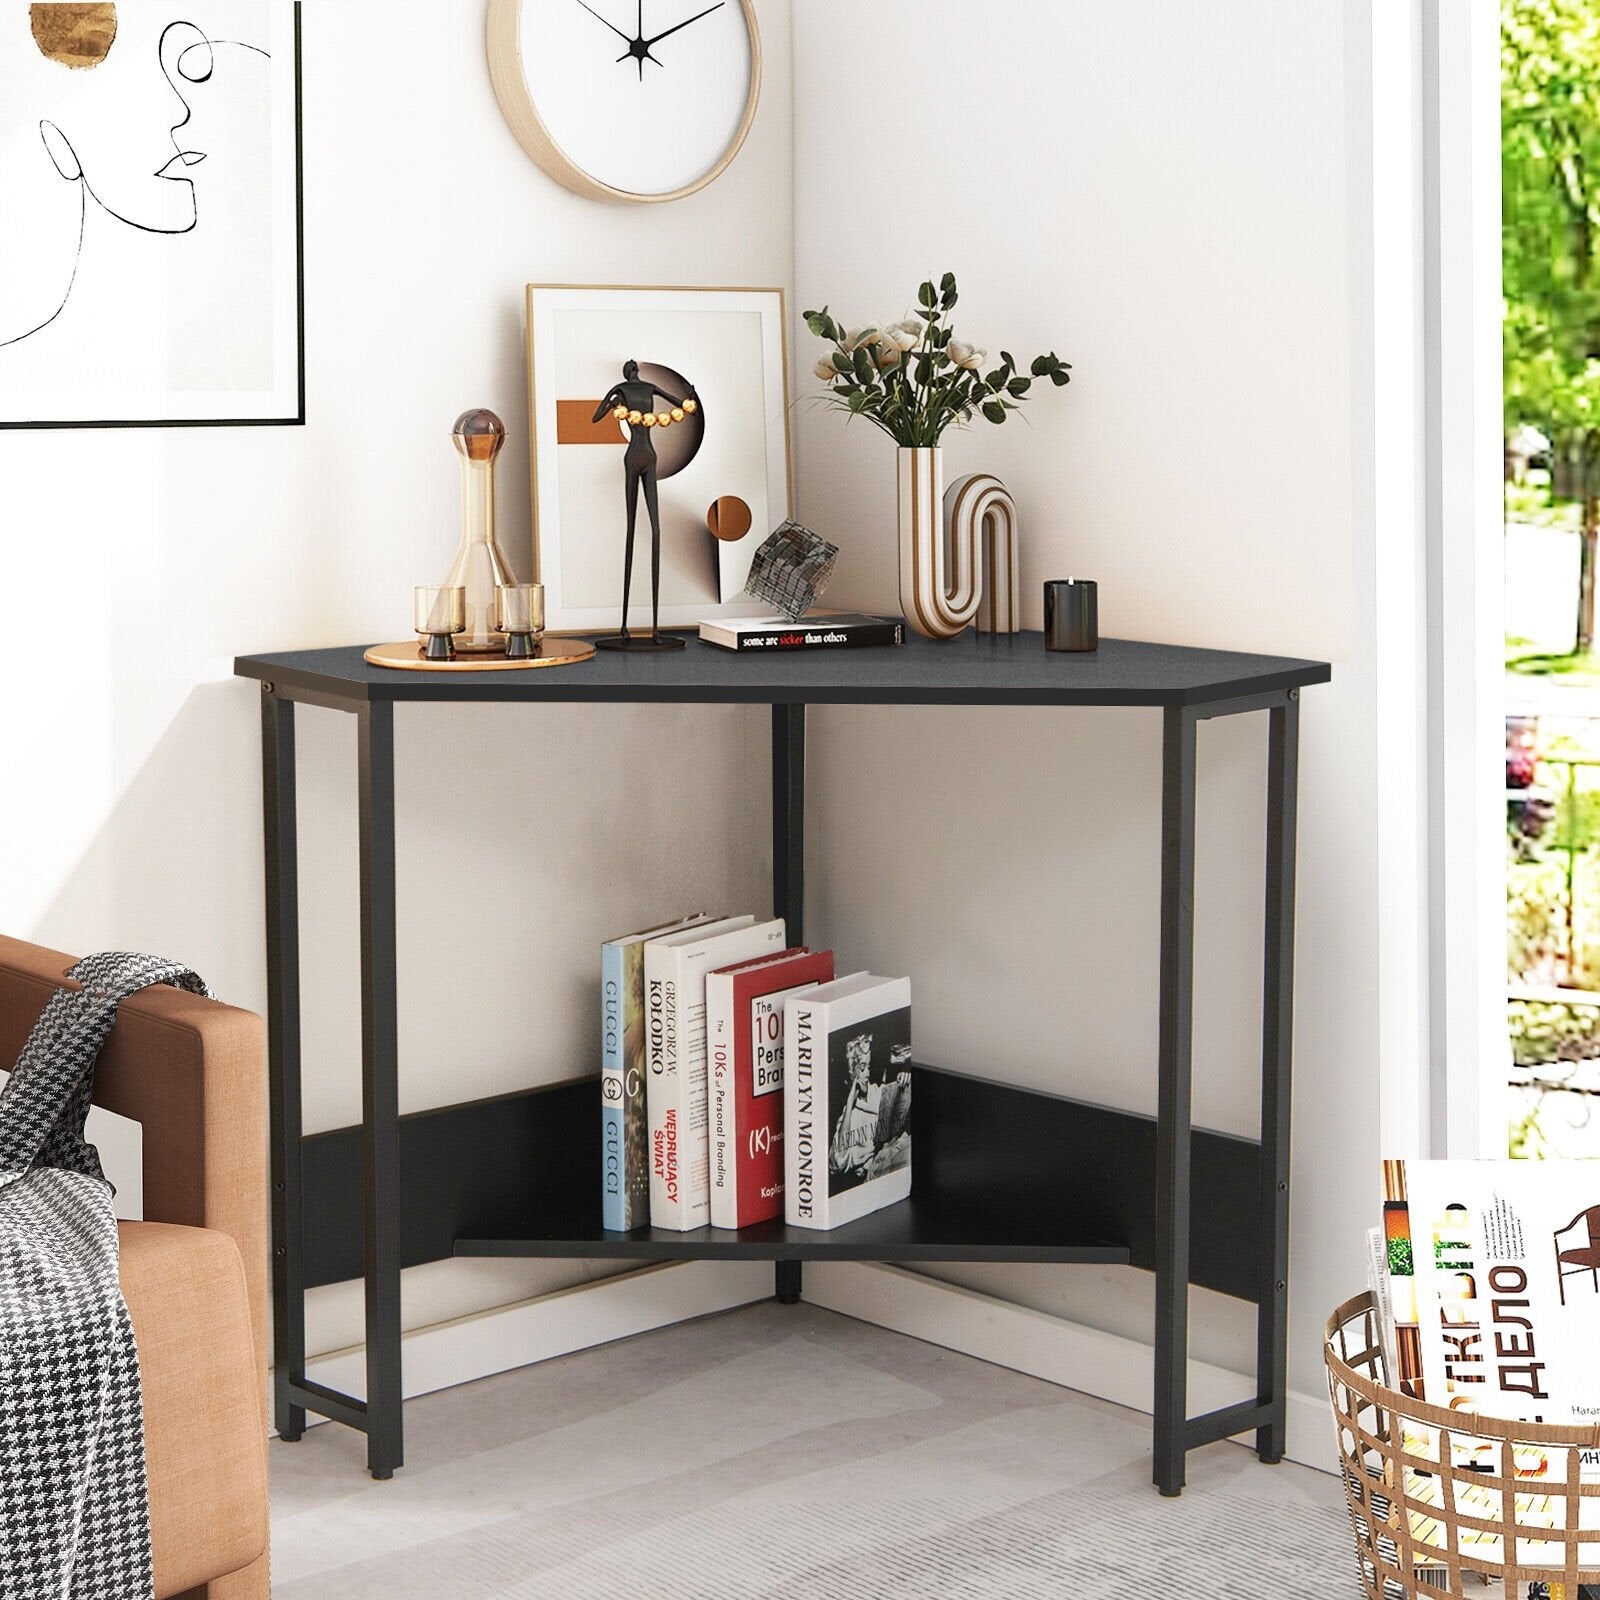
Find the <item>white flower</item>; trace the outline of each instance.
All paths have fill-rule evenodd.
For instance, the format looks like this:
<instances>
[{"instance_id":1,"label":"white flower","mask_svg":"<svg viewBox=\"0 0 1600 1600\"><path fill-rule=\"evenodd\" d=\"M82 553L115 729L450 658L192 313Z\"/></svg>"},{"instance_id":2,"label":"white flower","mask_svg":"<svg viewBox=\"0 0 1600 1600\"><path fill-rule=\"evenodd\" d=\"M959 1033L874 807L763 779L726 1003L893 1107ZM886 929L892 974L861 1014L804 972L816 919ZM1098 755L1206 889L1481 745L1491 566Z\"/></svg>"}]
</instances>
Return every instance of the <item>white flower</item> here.
<instances>
[{"instance_id":1,"label":"white flower","mask_svg":"<svg viewBox=\"0 0 1600 1600\"><path fill-rule=\"evenodd\" d=\"M920 325L903 323L898 323L882 330L880 336L880 348L891 349L896 352L905 352L911 350L920 342L921 332Z\"/></svg>"},{"instance_id":2,"label":"white flower","mask_svg":"<svg viewBox=\"0 0 1600 1600\"><path fill-rule=\"evenodd\" d=\"M946 352L955 366L966 370L977 370L987 357L987 352L959 340L952 340L946 348Z\"/></svg>"},{"instance_id":3,"label":"white flower","mask_svg":"<svg viewBox=\"0 0 1600 1600\"><path fill-rule=\"evenodd\" d=\"M907 333L912 336L913 344L920 342L924 329L924 324L920 319L913 317L906 319L893 326L896 331Z\"/></svg>"},{"instance_id":4,"label":"white flower","mask_svg":"<svg viewBox=\"0 0 1600 1600\"><path fill-rule=\"evenodd\" d=\"M875 328L858 328L847 332L843 342L843 347L847 353L852 353L857 349L863 347L872 347L878 345L882 337L881 331Z\"/></svg>"},{"instance_id":5,"label":"white flower","mask_svg":"<svg viewBox=\"0 0 1600 1600\"><path fill-rule=\"evenodd\" d=\"M880 341L876 354L877 364L881 370L898 366L902 363L904 352L893 342L886 338Z\"/></svg>"},{"instance_id":6,"label":"white flower","mask_svg":"<svg viewBox=\"0 0 1600 1600\"><path fill-rule=\"evenodd\" d=\"M815 376L822 381L830 382L839 375L833 361L832 356L828 355L821 358L816 362L814 369Z\"/></svg>"}]
</instances>

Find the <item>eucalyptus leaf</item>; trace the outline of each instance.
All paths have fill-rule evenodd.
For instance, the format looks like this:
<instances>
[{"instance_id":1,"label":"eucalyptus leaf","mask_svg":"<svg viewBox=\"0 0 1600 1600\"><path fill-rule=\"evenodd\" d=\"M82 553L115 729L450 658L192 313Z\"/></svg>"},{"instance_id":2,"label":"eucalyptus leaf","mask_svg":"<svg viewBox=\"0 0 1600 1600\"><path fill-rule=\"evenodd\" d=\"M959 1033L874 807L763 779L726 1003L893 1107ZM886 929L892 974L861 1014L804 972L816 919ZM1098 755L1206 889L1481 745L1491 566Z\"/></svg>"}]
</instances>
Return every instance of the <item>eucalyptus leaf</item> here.
<instances>
[{"instance_id":1,"label":"eucalyptus leaf","mask_svg":"<svg viewBox=\"0 0 1600 1600\"><path fill-rule=\"evenodd\" d=\"M985 418L992 423L999 424L1004 422L1006 418L1006 411L1004 406L998 401L985 402L982 408L982 413Z\"/></svg>"}]
</instances>

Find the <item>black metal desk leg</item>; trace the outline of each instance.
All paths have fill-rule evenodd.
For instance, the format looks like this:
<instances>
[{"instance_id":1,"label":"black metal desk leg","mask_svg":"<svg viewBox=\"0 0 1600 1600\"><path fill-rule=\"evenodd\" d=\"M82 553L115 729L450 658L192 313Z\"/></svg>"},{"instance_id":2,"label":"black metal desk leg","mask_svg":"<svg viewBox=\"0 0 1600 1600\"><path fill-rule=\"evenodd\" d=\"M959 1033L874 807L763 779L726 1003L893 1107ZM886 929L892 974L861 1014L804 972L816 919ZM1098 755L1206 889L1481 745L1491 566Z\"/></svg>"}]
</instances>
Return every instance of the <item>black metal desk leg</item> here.
<instances>
[{"instance_id":1,"label":"black metal desk leg","mask_svg":"<svg viewBox=\"0 0 1600 1600\"><path fill-rule=\"evenodd\" d=\"M804 849L806 705L805 703L772 703L772 866L774 915L785 919L788 945L797 946L804 941ZM781 1304L798 1304L802 1294L802 1264L798 1260L775 1263L775 1296Z\"/></svg>"},{"instance_id":2,"label":"black metal desk leg","mask_svg":"<svg viewBox=\"0 0 1600 1600\"><path fill-rule=\"evenodd\" d=\"M1196 716L1184 707L1169 707L1164 713L1163 754L1162 859L1156 1205L1156 1298L1153 1479L1163 1495L1178 1495L1185 1484L1192 1105L1192 1006L1196 767Z\"/></svg>"},{"instance_id":3,"label":"black metal desk leg","mask_svg":"<svg viewBox=\"0 0 1600 1600\"><path fill-rule=\"evenodd\" d=\"M1290 689L1283 704L1270 711L1268 775L1261 1137L1262 1196L1259 1213L1269 1229L1269 1247L1264 1253L1258 1303L1257 1402L1271 1407L1271 1421L1256 1431L1257 1450L1262 1461L1280 1462L1286 1449L1287 1349L1291 1079L1292 1056L1299 691Z\"/></svg>"},{"instance_id":4,"label":"black metal desk leg","mask_svg":"<svg viewBox=\"0 0 1600 1600\"><path fill-rule=\"evenodd\" d=\"M373 1478L387 1479L403 1464L402 1378L399 1216L393 706L387 702L367 702L358 712L360 899L363 1066L364 1221L368 1464Z\"/></svg>"},{"instance_id":5,"label":"black metal desk leg","mask_svg":"<svg viewBox=\"0 0 1600 1600\"><path fill-rule=\"evenodd\" d=\"M305 1410L290 1401L290 1385L303 1382L305 1374L304 1263L301 1200L301 1061L294 705L267 682L261 686L270 1137L274 1362L274 1420L281 1439L299 1440L305 1427Z\"/></svg>"},{"instance_id":6,"label":"black metal desk leg","mask_svg":"<svg viewBox=\"0 0 1600 1600\"><path fill-rule=\"evenodd\" d=\"M774 915L785 918L789 945L803 944L804 900L804 832L806 708L805 704L772 704L772 847Z\"/></svg>"}]
</instances>

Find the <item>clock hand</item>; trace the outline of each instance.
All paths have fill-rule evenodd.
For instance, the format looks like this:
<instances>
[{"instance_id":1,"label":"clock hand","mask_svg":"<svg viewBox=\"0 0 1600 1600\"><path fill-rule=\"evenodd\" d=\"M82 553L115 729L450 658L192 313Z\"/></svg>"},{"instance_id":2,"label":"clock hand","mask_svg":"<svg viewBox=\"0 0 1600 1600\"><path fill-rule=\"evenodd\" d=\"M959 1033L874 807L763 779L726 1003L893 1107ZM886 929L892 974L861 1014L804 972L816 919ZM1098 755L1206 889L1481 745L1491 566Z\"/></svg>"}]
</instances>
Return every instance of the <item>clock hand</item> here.
<instances>
[{"instance_id":1,"label":"clock hand","mask_svg":"<svg viewBox=\"0 0 1600 1600\"><path fill-rule=\"evenodd\" d=\"M597 20L631 45L633 41L621 30L602 16L582 0L577 0L581 7Z\"/></svg>"},{"instance_id":2,"label":"clock hand","mask_svg":"<svg viewBox=\"0 0 1600 1600\"><path fill-rule=\"evenodd\" d=\"M645 41L647 47L652 46L656 43L716 10L721 8L726 0L717 0L716 4L712 5L681 23Z\"/></svg>"}]
</instances>

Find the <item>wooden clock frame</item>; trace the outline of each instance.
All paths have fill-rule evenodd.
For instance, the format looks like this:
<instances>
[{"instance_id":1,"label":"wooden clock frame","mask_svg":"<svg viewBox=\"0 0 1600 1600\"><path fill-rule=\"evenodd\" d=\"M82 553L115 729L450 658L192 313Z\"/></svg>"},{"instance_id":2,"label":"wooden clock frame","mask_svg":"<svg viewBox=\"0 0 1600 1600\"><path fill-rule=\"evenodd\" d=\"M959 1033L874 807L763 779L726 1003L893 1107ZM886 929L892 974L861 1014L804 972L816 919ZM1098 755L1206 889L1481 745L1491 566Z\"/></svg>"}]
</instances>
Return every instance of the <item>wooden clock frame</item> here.
<instances>
[{"instance_id":1,"label":"wooden clock frame","mask_svg":"<svg viewBox=\"0 0 1600 1600\"><path fill-rule=\"evenodd\" d=\"M521 32L522 0L489 0L486 28L487 55L492 85L503 115L520 145L537 165L565 188L587 198L613 203L660 203L683 199L710 185L730 166L742 147L756 115L762 80L762 47L754 0L737 0L747 24L751 54L750 85L742 116L732 139L716 163L692 183L665 193L639 193L617 188L598 180L575 163L552 136L534 104L522 67Z\"/></svg>"}]
</instances>

